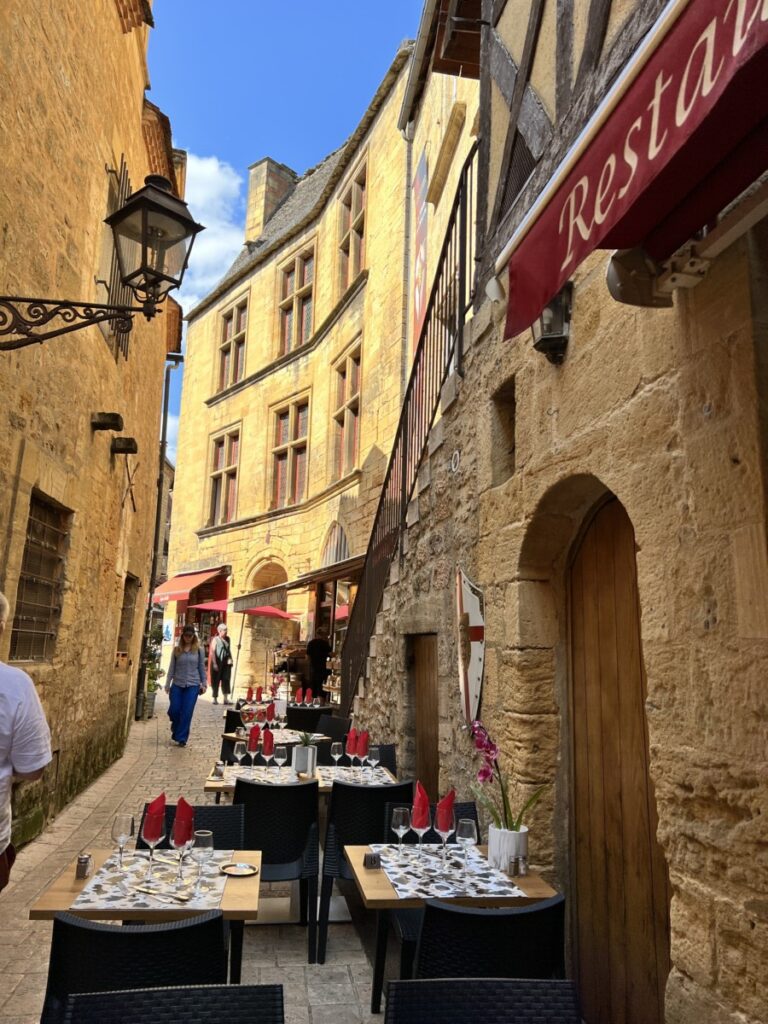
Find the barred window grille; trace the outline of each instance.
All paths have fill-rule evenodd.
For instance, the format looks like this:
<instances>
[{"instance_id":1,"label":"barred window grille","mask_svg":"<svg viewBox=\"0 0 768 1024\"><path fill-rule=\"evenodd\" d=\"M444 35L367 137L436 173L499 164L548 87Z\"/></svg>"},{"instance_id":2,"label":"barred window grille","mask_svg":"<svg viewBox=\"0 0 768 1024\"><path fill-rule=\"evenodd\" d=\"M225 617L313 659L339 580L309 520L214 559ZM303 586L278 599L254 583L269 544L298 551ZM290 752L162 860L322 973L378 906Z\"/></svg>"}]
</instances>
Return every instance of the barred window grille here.
<instances>
[{"instance_id":1,"label":"barred window grille","mask_svg":"<svg viewBox=\"0 0 768 1024\"><path fill-rule=\"evenodd\" d=\"M536 162L531 153L521 134L517 132L514 142L504 189L500 213L502 219L511 208L527 181L536 166Z\"/></svg>"},{"instance_id":2,"label":"barred window grille","mask_svg":"<svg viewBox=\"0 0 768 1024\"><path fill-rule=\"evenodd\" d=\"M50 660L54 652L61 612L64 566L72 513L49 501L39 494L32 494L24 552L18 586L9 657L11 661Z\"/></svg>"},{"instance_id":3,"label":"barred window grille","mask_svg":"<svg viewBox=\"0 0 768 1024\"><path fill-rule=\"evenodd\" d=\"M104 229L101 264L96 284L100 287L99 301L106 304L127 306L132 304L132 292L121 280L116 249L111 228L105 224ZM109 189L107 205L107 216L124 205L131 192L131 184L124 155L121 159L119 171L109 168ZM127 359L130 333L115 331L112 320L99 324L105 339L110 346L115 345L115 355L121 353Z\"/></svg>"}]
</instances>

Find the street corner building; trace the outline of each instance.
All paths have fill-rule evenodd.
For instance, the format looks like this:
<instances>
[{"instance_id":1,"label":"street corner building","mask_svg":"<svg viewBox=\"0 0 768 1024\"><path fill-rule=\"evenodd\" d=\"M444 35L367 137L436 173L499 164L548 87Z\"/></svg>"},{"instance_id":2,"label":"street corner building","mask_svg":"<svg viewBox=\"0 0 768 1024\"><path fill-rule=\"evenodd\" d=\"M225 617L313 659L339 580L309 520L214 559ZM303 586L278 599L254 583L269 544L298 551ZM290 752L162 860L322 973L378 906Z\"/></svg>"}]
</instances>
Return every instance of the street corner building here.
<instances>
[{"instance_id":1,"label":"street corner building","mask_svg":"<svg viewBox=\"0 0 768 1024\"><path fill-rule=\"evenodd\" d=\"M299 651L320 629L328 630L335 653L341 648L411 369L416 318L424 316L428 269L436 264L462 163L473 144L478 112L477 80L446 78L430 90L433 125L417 141L402 132L398 122L411 71L412 42L401 45L352 135L316 166L301 175L267 155L249 168L244 247L217 287L190 313L180 419L168 580L155 593L165 608L163 659L169 660L172 639L187 621L195 621L204 640L209 640L218 618L226 618L239 650L234 683L237 694L263 681L277 643ZM265 607L286 610L293 618L273 619L238 613ZM435 169L428 230L428 166Z\"/></svg>"},{"instance_id":2,"label":"street corner building","mask_svg":"<svg viewBox=\"0 0 768 1024\"><path fill-rule=\"evenodd\" d=\"M531 855L568 899L570 968L589 1024L666 1021L758 1024L768 1007L765 682L768 647L768 558L766 554L766 354L768 213L768 15L764 5L748 2L556 3L544 0L452 4L426 3L400 123L417 140L429 119L428 89L439 75L479 66L479 142L474 221L466 227L477 243L471 302L432 363L443 292L432 292L388 469L398 482L381 496L342 655L342 703L380 733L392 733L406 765L437 794L460 778L467 795L474 776L459 675L463 644L483 644L484 678L479 713L512 769L518 803L547 785L530 817ZM484 619L464 636L457 602L457 569L481 596ZM429 283L441 280L441 265L431 265Z\"/></svg>"},{"instance_id":3,"label":"street corner building","mask_svg":"<svg viewBox=\"0 0 768 1024\"><path fill-rule=\"evenodd\" d=\"M180 349L181 310L169 297L151 322L135 316L132 328L110 319L30 346L0 350L3 428L0 432L0 586L12 607L0 657L26 671L35 681L52 732L54 757L42 780L20 789L14 813L16 842L24 842L121 753L134 711L136 678L149 583L157 492L159 423L165 353ZM111 231L104 222L152 173L167 178L175 195L183 197L186 154L172 147L170 121L144 96L149 85L146 52L152 21L150 4L136 0L97 0L86 8L74 0L58 3L53 17L49 5L35 0L9 0L0 11L2 146L0 150L0 291L4 296L47 297L80 305L46 324L50 329L88 323L85 304L137 305L121 278ZM22 329L37 328L40 318L33 307L17 303ZM0 343L14 324L9 306L0 299Z\"/></svg>"}]
</instances>

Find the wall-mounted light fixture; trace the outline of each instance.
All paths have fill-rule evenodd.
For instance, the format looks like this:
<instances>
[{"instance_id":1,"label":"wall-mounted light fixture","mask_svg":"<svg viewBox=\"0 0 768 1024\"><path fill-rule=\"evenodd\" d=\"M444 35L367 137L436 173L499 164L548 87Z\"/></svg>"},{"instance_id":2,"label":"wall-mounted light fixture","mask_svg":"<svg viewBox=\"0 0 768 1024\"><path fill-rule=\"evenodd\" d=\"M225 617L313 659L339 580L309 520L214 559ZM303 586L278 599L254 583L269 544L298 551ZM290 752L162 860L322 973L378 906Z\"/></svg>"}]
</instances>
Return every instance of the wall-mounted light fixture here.
<instances>
[{"instance_id":1,"label":"wall-mounted light fixture","mask_svg":"<svg viewBox=\"0 0 768 1024\"><path fill-rule=\"evenodd\" d=\"M570 334L573 282L567 282L560 291L544 308L539 317L532 325L533 347L555 365L560 365L564 360Z\"/></svg>"},{"instance_id":2,"label":"wall-mounted light fixture","mask_svg":"<svg viewBox=\"0 0 768 1024\"><path fill-rule=\"evenodd\" d=\"M0 341L0 351L14 350L95 324L112 321L116 331L126 333L131 330L134 313L142 313L148 321L153 318L170 290L181 286L195 236L204 227L195 222L187 208L187 204L173 194L170 181L159 175L148 175L143 187L129 196L124 205L104 221L111 227L122 281L134 294L139 306L109 305L66 300L0 296L0 336L10 335L12 340ZM65 325L49 330L40 330L57 317Z\"/></svg>"},{"instance_id":3,"label":"wall-mounted light fixture","mask_svg":"<svg viewBox=\"0 0 768 1024\"><path fill-rule=\"evenodd\" d=\"M494 275L487 281L485 288L486 296L493 302L500 302L505 300L505 293L502 285L498 278Z\"/></svg>"}]
</instances>

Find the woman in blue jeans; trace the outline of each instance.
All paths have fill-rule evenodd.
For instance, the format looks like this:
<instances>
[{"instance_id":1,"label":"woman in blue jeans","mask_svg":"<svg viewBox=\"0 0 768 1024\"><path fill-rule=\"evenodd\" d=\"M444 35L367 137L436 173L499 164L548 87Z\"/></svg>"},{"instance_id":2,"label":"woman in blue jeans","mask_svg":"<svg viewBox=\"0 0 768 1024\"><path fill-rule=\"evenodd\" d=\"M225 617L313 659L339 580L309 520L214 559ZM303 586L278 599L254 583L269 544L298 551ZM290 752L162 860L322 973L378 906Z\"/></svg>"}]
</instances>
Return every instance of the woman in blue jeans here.
<instances>
[{"instance_id":1,"label":"woman in blue jeans","mask_svg":"<svg viewBox=\"0 0 768 1024\"><path fill-rule=\"evenodd\" d=\"M186 746L195 705L199 695L205 693L207 682L203 651L199 643L193 625L186 625L183 629L179 644L174 649L165 685L165 692L170 694L170 703L168 714L171 721L171 731L172 741L182 747Z\"/></svg>"}]
</instances>

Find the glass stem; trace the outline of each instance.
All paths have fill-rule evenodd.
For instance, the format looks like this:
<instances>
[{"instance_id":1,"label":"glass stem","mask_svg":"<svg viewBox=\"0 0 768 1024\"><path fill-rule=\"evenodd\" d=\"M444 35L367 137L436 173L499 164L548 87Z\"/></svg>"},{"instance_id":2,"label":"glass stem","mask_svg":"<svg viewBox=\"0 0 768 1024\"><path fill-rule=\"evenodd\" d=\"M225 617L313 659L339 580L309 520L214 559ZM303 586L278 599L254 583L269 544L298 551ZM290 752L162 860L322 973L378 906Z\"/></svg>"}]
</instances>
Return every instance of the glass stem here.
<instances>
[{"instance_id":1,"label":"glass stem","mask_svg":"<svg viewBox=\"0 0 768 1024\"><path fill-rule=\"evenodd\" d=\"M181 884L183 879L182 872L184 852L183 849L179 851L179 861L177 877L177 883Z\"/></svg>"},{"instance_id":2,"label":"glass stem","mask_svg":"<svg viewBox=\"0 0 768 1024\"><path fill-rule=\"evenodd\" d=\"M119 869L122 873L123 867L123 861L124 845L119 845Z\"/></svg>"},{"instance_id":3,"label":"glass stem","mask_svg":"<svg viewBox=\"0 0 768 1024\"><path fill-rule=\"evenodd\" d=\"M152 880L153 863L154 845L150 845L150 851L149 856L148 869L146 879L148 881Z\"/></svg>"}]
</instances>

